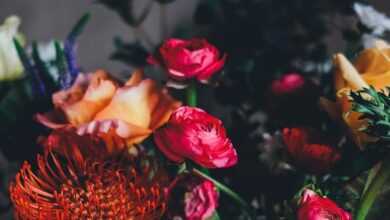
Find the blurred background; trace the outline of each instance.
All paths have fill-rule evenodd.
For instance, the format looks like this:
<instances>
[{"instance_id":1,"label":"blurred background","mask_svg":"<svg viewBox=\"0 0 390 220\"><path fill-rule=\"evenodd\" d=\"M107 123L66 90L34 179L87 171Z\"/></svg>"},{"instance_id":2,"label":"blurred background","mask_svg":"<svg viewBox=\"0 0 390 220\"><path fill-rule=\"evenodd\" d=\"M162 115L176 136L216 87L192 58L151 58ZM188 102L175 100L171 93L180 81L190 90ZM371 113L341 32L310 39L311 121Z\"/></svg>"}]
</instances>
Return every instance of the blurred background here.
<instances>
[{"instance_id":1,"label":"blurred background","mask_svg":"<svg viewBox=\"0 0 390 220\"><path fill-rule=\"evenodd\" d=\"M21 28L22 32L26 34L28 40L48 41L53 38L60 39L64 38L74 23L78 20L81 15L87 11L92 12L92 18L85 31L80 39L79 58L85 69L106 68L114 72L125 70L126 66L118 62L113 62L107 59L113 51L113 47L112 40L114 36L120 36L126 39L130 39L134 38L134 31L122 21L119 16L100 4L96 4L91 0L35 0L31 1L19 0L0 0L0 21L11 14L19 15L22 19L22 24ZM198 4L199 0L178 0L166 6L167 22L167 33L171 33L178 24L182 25L191 24L195 9ZM160 21L160 13L158 5L154 5L151 10L150 14L144 22L144 29L150 36L155 43L160 43L160 33L159 29ZM335 32L326 36L327 40L333 50L337 50L342 43L340 35ZM370 4L388 14L390 13L390 1L382 0L371 0ZM142 0L135 0L136 8L143 8L148 1ZM344 22L342 19L336 22Z\"/></svg>"},{"instance_id":2,"label":"blurred background","mask_svg":"<svg viewBox=\"0 0 390 220\"><path fill-rule=\"evenodd\" d=\"M85 69L105 68L115 72L125 70L126 66L118 62L113 62L107 59L114 50L112 42L114 36L120 36L127 40L132 40L134 37L134 30L123 22L117 14L100 4L95 3L91 0L35 0L31 1L19 0L2 0L0 3L0 21L12 14L16 14L22 18L22 22L21 31L26 34L28 40L47 41L54 39L63 39L77 20L86 12L91 12L92 17L80 39L79 55L80 61ZM171 32L176 25L181 24L191 24L195 8L199 0L179 0L166 6L167 22L167 33ZM160 42L159 20L160 14L159 7L156 3L151 9L150 13L143 25L145 30L156 44ZM135 12L138 14L148 1L142 0L135 0Z\"/></svg>"}]
</instances>

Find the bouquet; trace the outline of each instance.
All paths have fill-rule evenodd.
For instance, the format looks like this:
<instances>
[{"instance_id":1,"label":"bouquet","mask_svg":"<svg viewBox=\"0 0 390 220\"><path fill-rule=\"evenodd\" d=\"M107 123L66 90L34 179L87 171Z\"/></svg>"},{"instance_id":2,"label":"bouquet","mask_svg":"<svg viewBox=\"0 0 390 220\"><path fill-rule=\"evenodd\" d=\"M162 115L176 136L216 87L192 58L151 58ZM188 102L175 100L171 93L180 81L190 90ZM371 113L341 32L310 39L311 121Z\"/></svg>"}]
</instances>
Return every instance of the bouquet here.
<instances>
[{"instance_id":1,"label":"bouquet","mask_svg":"<svg viewBox=\"0 0 390 220\"><path fill-rule=\"evenodd\" d=\"M179 25L171 34L167 27L167 8L174 0L151 0L142 8L137 8L132 0L97 0L98 4L114 11L135 33L136 41L128 42L118 37L114 39L115 50L110 59L129 64L130 77L113 73L108 69L85 69L77 53L78 41L94 14L87 13L81 16L64 39L45 42L29 41L19 29L22 20L16 15L9 16L0 27L0 174L0 217L6 219L41 220L90 219L153 219L192 220L245 219L347 220L386 219L390 214L387 208L390 171L389 153L390 135L390 46L385 39L390 27L390 18L367 4L349 1L255 1L200 1L195 12L193 24ZM346 46L333 53L321 39L326 36L336 15L354 20L338 29ZM151 14L152 6L160 9L160 42L155 42L143 28L144 22ZM311 15L311 19L301 15L303 11Z\"/></svg>"}]
</instances>

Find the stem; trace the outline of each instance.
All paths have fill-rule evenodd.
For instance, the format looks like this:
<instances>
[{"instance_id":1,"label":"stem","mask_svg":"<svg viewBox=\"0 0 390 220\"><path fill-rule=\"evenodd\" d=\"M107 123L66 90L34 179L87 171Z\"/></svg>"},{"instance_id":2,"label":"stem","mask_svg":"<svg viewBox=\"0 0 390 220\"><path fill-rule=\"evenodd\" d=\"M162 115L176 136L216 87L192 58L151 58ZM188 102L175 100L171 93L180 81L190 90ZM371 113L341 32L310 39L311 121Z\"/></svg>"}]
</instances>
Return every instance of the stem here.
<instances>
[{"instance_id":1,"label":"stem","mask_svg":"<svg viewBox=\"0 0 390 220\"><path fill-rule=\"evenodd\" d=\"M358 207L356 216L356 220L365 220L366 217L369 212L370 209L381 190L386 181L390 176L390 158L386 158L388 159L383 160L382 165L379 169L378 173L376 175L362 197L360 203Z\"/></svg>"},{"instance_id":2,"label":"stem","mask_svg":"<svg viewBox=\"0 0 390 220\"><path fill-rule=\"evenodd\" d=\"M242 207L243 207L247 214L249 215L250 211L250 207L246 201L237 193L232 190L228 187L216 180L211 177L203 172L195 168L193 168L193 172L198 175L214 183L214 184L219 190L223 192L230 197Z\"/></svg>"},{"instance_id":3,"label":"stem","mask_svg":"<svg viewBox=\"0 0 390 220\"><path fill-rule=\"evenodd\" d=\"M197 97L196 84L195 82L191 82L189 86L188 86L186 90L187 96L187 105L193 107L197 106Z\"/></svg>"}]
</instances>

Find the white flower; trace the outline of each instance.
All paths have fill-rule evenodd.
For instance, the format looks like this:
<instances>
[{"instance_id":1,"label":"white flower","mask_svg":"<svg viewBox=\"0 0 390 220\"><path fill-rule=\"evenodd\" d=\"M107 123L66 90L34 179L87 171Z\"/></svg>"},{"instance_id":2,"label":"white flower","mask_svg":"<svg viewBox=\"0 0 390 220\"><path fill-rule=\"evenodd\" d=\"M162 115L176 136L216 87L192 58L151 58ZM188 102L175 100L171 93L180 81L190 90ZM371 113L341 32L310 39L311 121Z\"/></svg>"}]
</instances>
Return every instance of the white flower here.
<instances>
[{"instance_id":1,"label":"white flower","mask_svg":"<svg viewBox=\"0 0 390 220\"><path fill-rule=\"evenodd\" d=\"M44 42L38 42L37 47L40 58L46 63L46 67L47 67L50 74L56 79L59 77L58 74L58 70L55 64L56 56L56 52L54 40L50 40L52 41ZM28 50L31 54L32 51L32 48L30 47L29 46ZM63 44L64 43L60 42L61 47L63 48Z\"/></svg>"},{"instance_id":2,"label":"white flower","mask_svg":"<svg viewBox=\"0 0 390 220\"><path fill-rule=\"evenodd\" d=\"M21 22L19 17L13 15L13 16L8 17L0 27L0 81L9 80L20 78L23 74L23 67L18 55L15 47L13 42L13 38L17 38L24 45L24 40L22 36L18 31Z\"/></svg>"},{"instance_id":3,"label":"white flower","mask_svg":"<svg viewBox=\"0 0 390 220\"><path fill-rule=\"evenodd\" d=\"M379 12L376 10L371 6L359 3L355 3L353 7L359 18L360 22L368 28L372 30L372 34L380 36L386 31L390 30L390 18L389 18L383 13Z\"/></svg>"}]
</instances>

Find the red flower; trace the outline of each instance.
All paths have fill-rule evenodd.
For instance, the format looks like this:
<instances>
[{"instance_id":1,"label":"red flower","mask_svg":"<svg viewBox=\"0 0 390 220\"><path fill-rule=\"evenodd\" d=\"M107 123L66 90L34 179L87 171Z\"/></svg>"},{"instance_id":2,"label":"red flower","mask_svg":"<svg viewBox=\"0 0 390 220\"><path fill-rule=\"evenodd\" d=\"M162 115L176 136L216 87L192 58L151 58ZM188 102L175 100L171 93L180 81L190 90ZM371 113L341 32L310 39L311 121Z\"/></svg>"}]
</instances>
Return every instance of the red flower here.
<instances>
[{"instance_id":1,"label":"red flower","mask_svg":"<svg viewBox=\"0 0 390 220\"><path fill-rule=\"evenodd\" d=\"M215 213L218 203L219 195L214 184L213 183L198 176L187 173L176 177L174 181L170 185L167 192L168 198L168 209L166 215L167 219L175 219L198 220L202 220L209 219Z\"/></svg>"},{"instance_id":2,"label":"red flower","mask_svg":"<svg viewBox=\"0 0 390 220\"><path fill-rule=\"evenodd\" d=\"M211 76L222 68L225 62L226 55L222 56L217 48L209 43L204 39L193 39L189 40L173 39L169 39L160 47L159 52L155 57L149 57L148 62L152 64L159 64L165 68L170 78L175 80L182 81L195 78L202 82L206 82Z\"/></svg>"},{"instance_id":3,"label":"red flower","mask_svg":"<svg viewBox=\"0 0 390 220\"><path fill-rule=\"evenodd\" d=\"M336 203L329 199L318 195L314 192L310 190L306 189L303 194L300 203L297 214L297 220L335 220L333 219L341 220L353 220L350 214L344 210L338 207Z\"/></svg>"},{"instance_id":4,"label":"red flower","mask_svg":"<svg viewBox=\"0 0 390 220\"><path fill-rule=\"evenodd\" d=\"M232 166L237 163L237 154L230 140L226 135L226 132L221 121L198 108L188 107L180 107L172 114L167 124L163 127L157 130L154 136L155 141L159 149L171 160L179 163L184 161L184 159L190 159L202 166L208 168L224 168Z\"/></svg>"},{"instance_id":5,"label":"red flower","mask_svg":"<svg viewBox=\"0 0 390 220\"><path fill-rule=\"evenodd\" d=\"M300 89L304 86L305 82L305 81L304 77L297 73L288 73L284 75L279 79L273 81L271 85L271 89L273 94L278 95L288 94L293 93Z\"/></svg>"},{"instance_id":6,"label":"red flower","mask_svg":"<svg viewBox=\"0 0 390 220\"><path fill-rule=\"evenodd\" d=\"M70 135L69 131L62 131L65 133L58 132L50 136L45 142L45 154L37 156L37 166L32 166L26 161L10 186L10 196L15 210L15 219L36 220L95 219L160 219L166 208L166 198L165 194L168 177L164 171L157 167L156 162L151 159L143 158L138 158L138 160L126 159L122 157L115 157L108 159L110 147L102 144L92 145L96 140L88 140L87 136ZM109 145L114 144L110 141ZM57 143L61 145L54 146Z\"/></svg>"},{"instance_id":7,"label":"red flower","mask_svg":"<svg viewBox=\"0 0 390 220\"><path fill-rule=\"evenodd\" d=\"M192 188L191 192L186 193L185 204L185 215L187 220L204 220L210 218L214 213L218 205L218 198L219 196L217 192L213 183L206 180Z\"/></svg>"},{"instance_id":8,"label":"red flower","mask_svg":"<svg viewBox=\"0 0 390 220\"><path fill-rule=\"evenodd\" d=\"M313 133L306 129L298 128L285 128L283 131L283 139L287 147L287 151L293 160L297 165L310 172L316 174L321 174L330 170L333 166L340 158L340 154L338 150L328 145L321 143L317 140L318 138Z\"/></svg>"}]
</instances>

